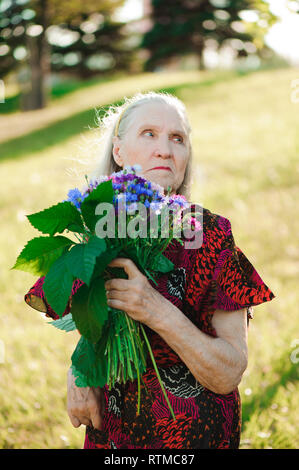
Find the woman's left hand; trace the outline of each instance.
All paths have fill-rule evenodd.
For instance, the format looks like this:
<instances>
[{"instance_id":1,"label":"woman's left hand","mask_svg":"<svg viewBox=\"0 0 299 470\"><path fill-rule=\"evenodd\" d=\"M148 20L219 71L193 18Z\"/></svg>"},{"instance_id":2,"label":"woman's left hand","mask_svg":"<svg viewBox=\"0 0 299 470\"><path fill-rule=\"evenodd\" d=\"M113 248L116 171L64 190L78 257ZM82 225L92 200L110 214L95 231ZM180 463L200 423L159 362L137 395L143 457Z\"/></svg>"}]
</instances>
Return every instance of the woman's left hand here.
<instances>
[{"instance_id":1,"label":"woman's left hand","mask_svg":"<svg viewBox=\"0 0 299 470\"><path fill-rule=\"evenodd\" d=\"M133 261L127 258L116 258L107 266L123 268L128 276L128 279L122 279L114 278L105 282L106 293L108 306L124 311L135 320L139 321L149 326L153 323L155 315L159 310L159 302L165 298L151 286L146 276L141 273Z\"/></svg>"}]
</instances>

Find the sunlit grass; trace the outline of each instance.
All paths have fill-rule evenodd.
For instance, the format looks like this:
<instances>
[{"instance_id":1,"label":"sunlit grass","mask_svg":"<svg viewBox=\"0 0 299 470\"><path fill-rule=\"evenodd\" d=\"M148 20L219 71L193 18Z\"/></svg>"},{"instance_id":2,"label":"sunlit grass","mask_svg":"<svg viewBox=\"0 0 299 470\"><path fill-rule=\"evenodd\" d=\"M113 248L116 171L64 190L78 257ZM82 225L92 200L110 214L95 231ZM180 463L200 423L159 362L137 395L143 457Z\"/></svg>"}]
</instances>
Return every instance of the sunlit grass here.
<instances>
[{"instance_id":1,"label":"sunlit grass","mask_svg":"<svg viewBox=\"0 0 299 470\"><path fill-rule=\"evenodd\" d=\"M193 129L194 165L193 199L211 210L230 219L236 243L254 265L265 282L275 293L276 299L254 308L255 318L251 321L249 331L249 366L244 375L240 389L243 405L243 427L241 448L298 448L298 431L299 413L296 399L299 395L299 364L291 363L292 341L299 337L297 317L298 305L297 281L299 272L298 223L296 207L299 194L298 176L299 120L298 105L290 101L291 81L298 76L298 69L284 69L215 80L206 87L200 83L173 88L173 92L185 102ZM73 428L66 413L66 374L77 338L76 333L64 333L47 324L48 319L24 304L23 296L36 280L30 274L9 270L26 241L39 233L30 226L25 216L64 199L69 188L83 185L83 174L90 168L70 159L94 157L99 149L91 142L98 134L83 129L56 142L54 132L52 145L42 147L38 153L30 152L30 141L23 158L7 160L1 163L0 208L1 212L0 291L1 312L0 319L0 339L5 345L4 363L0 363L0 386L2 391L0 409L0 448L83 448L84 427ZM121 93L126 94L121 81L111 87L109 98L113 103L121 98ZM88 92L80 89L77 93L78 102L82 102L78 94ZM157 81L147 87L153 89L159 86ZM74 115L81 109L75 105ZM74 166L79 172L69 171ZM166 87L167 83L161 83L160 88ZM131 82L131 95L135 91ZM72 102L70 93L66 98Z\"/></svg>"},{"instance_id":2,"label":"sunlit grass","mask_svg":"<svg viewBox=\"0 0 299 470\"><path fill-rule=\"evenodd\" d=\"M158 73L152 73L148 72L135 76L126 75L123 73L119 73L112 77L104 83L92 81L89 85L76 90L71 93L65 94L57 99L50 99L47 107L39 110L34 110L23 113L19 110L14 112L9 115L0 115L0 142L6 142L4 154L9 150L8 144L10 140L21 136L25 136L29 133L44 129L62 120L74 117L75 120L83 116L82 125L82 130L87 130L83 127L95 124L89 121L89 114L87 119L84 120L84 115L98 106L108 105L116 101L123 100L124 96L129 96L137 92L141 92L150 88L154 89L164 87L178 86L184 83L188 84L197 83L203 79L208 80L215 79L215 72L212 71L202 74L198 71L179 71L169 74L162 71ZM231 76L234 74L229 71L223 71L222 76Z\"/></svg>"}]
</instances>

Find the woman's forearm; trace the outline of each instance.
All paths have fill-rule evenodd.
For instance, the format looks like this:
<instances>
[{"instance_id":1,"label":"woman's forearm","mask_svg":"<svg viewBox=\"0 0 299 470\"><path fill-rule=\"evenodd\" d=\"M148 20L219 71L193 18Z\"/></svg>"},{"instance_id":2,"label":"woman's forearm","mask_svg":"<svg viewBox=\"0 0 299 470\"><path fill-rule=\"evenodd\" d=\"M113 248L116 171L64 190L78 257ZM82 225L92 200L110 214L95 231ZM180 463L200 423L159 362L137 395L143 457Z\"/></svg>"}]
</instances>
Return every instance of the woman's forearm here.
<instances>
[{"instance_id":1,"label":"woman's forearm","mask_svg":"<svg viewBox=\"0 0 299 470\"><path fill-rule=\"evenodd\" d=\"M226 322L226 328L222 328L222 334L215 338L208 335L199 330L179 309L149 284L148 279L141 273L133 262L127 258L116 258L107 266L123 268L128 276L128 279L111 279L105 282L107 302L110 307L125 311L129 315L135 320L143 323L158 333L180 357L197 380L205 387L216 393L225 394L231 392L239 383L245 368L245 351L244 344L238 345L238 336L242 336L242 332L230 332L230 325ZM232 329L238 330L238 322L232 322ZM229 332L224 333L229 328Z\"/></svg>"},{"instance_id":2,"label":"woman's forearm","mask_svg":"<svg viewBox=\"0 0 299 470\"><path fill-rule=\"evenodd\" d=\"M166 342L180 357L194 376L198 382L213 392L223 394L229 393L237 387L244 371L244 362L242 357L234 347L222 338L209 336L196 327L176 306L163 297L159 297L160 304L158 310L156 302L147 306L152 318L148 326L159 334ZM164 313L157 315L157 311Z\"/></svg>"}]
</instances>

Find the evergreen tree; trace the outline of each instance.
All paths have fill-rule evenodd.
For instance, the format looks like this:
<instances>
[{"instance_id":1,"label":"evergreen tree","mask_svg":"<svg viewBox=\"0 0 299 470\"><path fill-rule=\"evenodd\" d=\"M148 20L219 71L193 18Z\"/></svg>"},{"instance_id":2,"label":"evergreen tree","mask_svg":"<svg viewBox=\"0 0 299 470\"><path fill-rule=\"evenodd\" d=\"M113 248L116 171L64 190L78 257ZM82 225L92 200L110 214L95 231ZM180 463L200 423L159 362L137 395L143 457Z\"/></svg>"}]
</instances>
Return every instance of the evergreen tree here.
<instances>
[{"instance_id":1,"label":"evergreen tree","mask_svg":"<svg viewBox=\"0 0 299 470\"><path fill-rule=\"evenodd\" d=\"M59 44L59 41L51 43L52 57L52 71L65 71L70 72L83 79L100 72L104 75L111 73L112 70L128 70L132 57L131 50L124 45L128 37L123 28L124 24L119 22L111 21L110 17L104 18L102 15L94 14L92 23L90 18L87 14L82 22L67 24L65 23L60 25L60 32L72 33L76 39L69 45Z\"/></svg>"},{"instance_id":2,"label":"evergreen tree","mask_svg":"<svg viewBox=\"0 0 299 470\"><path fill-rule=\"evenodd\" d=\"M88 56L95 52L110 52L110 62L112 71L118 67L123 67L126 61L124 59L127 51L122 51L120 42L125 37L121 31L123 24L112 22L111 17L115 9L123 5L124 0L74 0L0 0L0 52L1 56L0 69L0 77L4 78L9 72L21 70L20 77L23 82L23 97L21 104L23 110L36 109L46 106L47 100L48 78L51 70L66 70L73 71L82 76L88 75ZM77 31L79 38L77 42L80 47L79 62L76 67L68 66L68 61L62 61L62 67L57 60L57 47L61 56L66 56L73 48L72 44L68 44L65 50L56 44L52 45L49 39L54 36L50 34L52 26L61 26L66 32ZM90 27L94 23L94 33L88 35L84 29L89 22ZM94 20L95 16L101 19L98 23ZM56 28L56 36L58 37L58 32ZM114 49L109 45L113 43Z\"/></svg>"},{"instance_id":3,"label":"evergreen tree","mask_svg":"<svg viewBox=\"0 0 299 470\"><path fill-rule=\"evenodd\" d=\"M198 56L200 69L204 69L203 54L207 40L212 39L216 42L219 49L224 42L230 41L237 51L237 56L248 55L248 43L254 43L256 38L258 48L263 46L263 38L268 29L278 18L270 12L268 3L262 0L152 0L152 27L143 37L140 47L147 49L150 53L149 59L145 62L144 67L147 71L153 70L160 65L166 65L170 58L193 54ZM252 23L247 27L242 20L240 13L245 10L254 10L258 19L253 30Z\"/></svg>"}]
</instances>

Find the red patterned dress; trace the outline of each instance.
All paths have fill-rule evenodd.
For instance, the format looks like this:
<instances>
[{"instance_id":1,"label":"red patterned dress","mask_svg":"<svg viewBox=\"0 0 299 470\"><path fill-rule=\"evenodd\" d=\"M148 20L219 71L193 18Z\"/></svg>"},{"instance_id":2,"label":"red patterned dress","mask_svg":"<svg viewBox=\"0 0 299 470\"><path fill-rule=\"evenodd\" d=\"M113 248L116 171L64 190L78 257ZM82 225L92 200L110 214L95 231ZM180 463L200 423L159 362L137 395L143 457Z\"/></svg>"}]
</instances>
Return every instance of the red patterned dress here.
<instances>
[{"instance_id":1,"label":"red patterned dress","mask_svg":"<svg viewBox=\"0 0 299 470\"><path fill-rule=\"evenodd\" d=\"M137 416L137 380L128 382L124 385L119 383L109 391L107 384L103 389L106 405L101 431L87 425L84 449L193 449L216 448L239 448L241 421L241 407L240 396L237 388L230 393L225 395L214 393L200 384L179 357L158 334L149 328L145 327L164 386L176 417L175 422L172 418L149 356L141 387L141 412ZM263 281L247 258L235 243L229 220L203 207L203 243L199 249L187 249L176 241L168 247L164 254L174 263L175 269L170 273L161 275L157 286L153 285L162 295L175 305L201 330L208 335L217 336L211 322L213 314L216 309L231 311L246 308L250 319L253 306L272 300L275 296ZM41 277L25 296L25 301L34 308L45 311L48 316L57 319L57 315L47 303L42 288L44 277ZM82 285L82 281L74 281L73 293ZM70 311L69 305L64 314Z\"/></svg>"}]
</instances>

